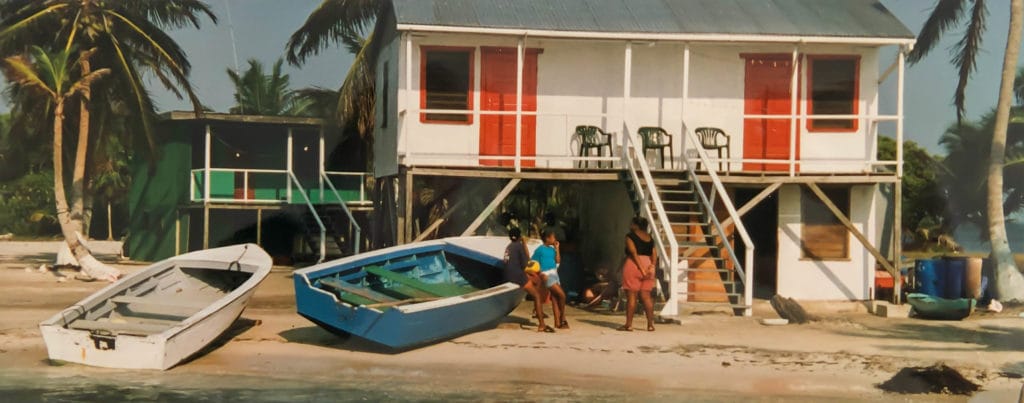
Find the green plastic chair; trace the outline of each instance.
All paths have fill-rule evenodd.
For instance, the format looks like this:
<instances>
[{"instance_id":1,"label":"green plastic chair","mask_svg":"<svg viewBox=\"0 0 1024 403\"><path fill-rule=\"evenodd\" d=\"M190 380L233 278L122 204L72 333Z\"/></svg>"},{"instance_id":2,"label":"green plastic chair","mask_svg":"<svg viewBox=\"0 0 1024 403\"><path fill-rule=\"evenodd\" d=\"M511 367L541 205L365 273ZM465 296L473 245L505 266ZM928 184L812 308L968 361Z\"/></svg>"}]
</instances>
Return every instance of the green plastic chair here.
<instances>
[{"instance_id":1,"label":"green plastic chair","mask_svg":"<svg viewBox=\"0 0 1024 403\"><path fill-rule=\"evenodd\" d=\"M603 148L607 146L609 157L613 156L612 138L615 133L607 133L598 127L590 125L581 125L576 127L575 132L580 141L579 152L579 157L590 156L590 149L597 149L598 157L603 156ZM589 167L589 161L584 161L585 167ZM602 161L598 161L598 168L602 167Z\"/></svg>"},{"instance_id":2,"label":"green plastic chair","mask_svg":"<svg viewBox=\"0 0 1024 403\"><path fill-rule=\"evenodd\" d=\"M694 130L700 141L702 147L706 150L716 150L719 161L719 171L722 171L722 152L725 151L726 159L730 159L730 136L720 129L712 127L700 127Z\"/></svg>"},{"instance_id":3,"label":"green plastic chair","mask_svg":"<svg viewBox=\"0 0 1024 403\"><path fill-rule=\"evenodd\" d=\"M658 150L660 156L662 170L665 168L665 148L669 150L670 167L674 165L674 156L672 153L672 148L673 136L660 127L642 127L638 129L638 133L642 139L642 150L645 157L649 149Z\"/></svg>"}]
</instances>

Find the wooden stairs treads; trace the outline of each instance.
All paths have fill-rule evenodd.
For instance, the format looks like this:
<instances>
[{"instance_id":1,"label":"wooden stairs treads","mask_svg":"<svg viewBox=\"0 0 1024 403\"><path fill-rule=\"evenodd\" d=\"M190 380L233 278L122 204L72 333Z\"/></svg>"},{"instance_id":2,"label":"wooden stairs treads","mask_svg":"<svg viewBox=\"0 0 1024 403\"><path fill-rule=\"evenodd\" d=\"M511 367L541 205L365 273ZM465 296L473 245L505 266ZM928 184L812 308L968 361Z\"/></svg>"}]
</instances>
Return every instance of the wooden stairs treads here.
<instances>
[{"instance_id":1,"label":"wooden stairs treads","mask_svg":"<svg viewBox=\"0 0 1024 403\"><path fill-rule=\"evenodd\" d=\"M138 335L145 336L154 334L158 334L171 327L170 326L157 324L131 323L124 323L105 321L100 321L79 319L72 322L69 327L73 329L92 331L104 331L116 334Z\"/></svg>"},{"instance_id":2,"label":"wooden stairs treads","mask_svg":"<svg viewBox=\"0 0 1024 403\"><path fill-rule=\"evenodd\" d=\"M397 299L370 289L354 285L339 279L328 278L319 280L321 286L328 288L337 293L340 299L345 302L355 305L365 305L395 302Z\"/></svg>"}]
</instances>

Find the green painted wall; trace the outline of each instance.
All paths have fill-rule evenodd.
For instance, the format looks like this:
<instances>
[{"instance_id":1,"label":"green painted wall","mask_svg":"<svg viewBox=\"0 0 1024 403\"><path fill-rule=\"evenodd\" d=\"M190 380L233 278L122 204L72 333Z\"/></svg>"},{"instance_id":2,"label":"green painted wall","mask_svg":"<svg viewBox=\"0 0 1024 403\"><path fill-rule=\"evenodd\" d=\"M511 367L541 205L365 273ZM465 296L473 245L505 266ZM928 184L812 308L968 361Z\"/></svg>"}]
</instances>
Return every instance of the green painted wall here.
<instances>
[{"instance_id":1,"label":"green painted wall","mask_svg":"<svg viewBox=\"0 0 1024 403\"><path fill-rule=\"evenodd\" d=\"M142 261L154 261L173 256L175 251L175 223L179 207L186 203L189 193L189 178L187 174L191 166L191 147L185 124L166 127L158 134L160 147L156 161L145 160L137 157L133 167L133 183L128 195L130 219L126 244L128 254L132 259ZM189 219L183 213L181 224L182 245L186 244Z\"/></svg>"}]
</instances>

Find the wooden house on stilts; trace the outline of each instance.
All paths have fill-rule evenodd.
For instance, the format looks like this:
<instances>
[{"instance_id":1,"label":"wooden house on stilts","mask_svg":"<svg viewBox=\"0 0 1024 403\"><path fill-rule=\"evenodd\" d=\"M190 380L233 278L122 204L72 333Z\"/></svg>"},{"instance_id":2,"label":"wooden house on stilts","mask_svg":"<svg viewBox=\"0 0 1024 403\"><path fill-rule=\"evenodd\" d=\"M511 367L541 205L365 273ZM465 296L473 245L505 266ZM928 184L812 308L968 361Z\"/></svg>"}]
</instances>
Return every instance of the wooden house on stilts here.
<instances>
[{"instance_id":1,"label":"wooden house on stilts","mask_svg":"<svg viewBox=\"0 0 1024 403\"><path fill-rule=\"evenodd\" d=\"M501 191L473 195L490 201L480 215L485 218L521 181L571 181L583 184L588 196L581 207L582 252L588 266L618 266L628 218L636 214L649 218L658 244L668 300L661 314L671 316L697 302L723 303L749 316L755 292L815 300L862 300L871 298L877 267L901 278L892 261L899 254L902 149L891 162L876 158L879 135L890 134L902 145L904 58L914 45L914 35L877 0L615 0L389 0L389 10L378 23L377 102L373 173L381 188L382 221L397 244L412 241L431 223L413 225L411 212L418 177L490 178L505 181Z\"/></svg>"}]
</instances>

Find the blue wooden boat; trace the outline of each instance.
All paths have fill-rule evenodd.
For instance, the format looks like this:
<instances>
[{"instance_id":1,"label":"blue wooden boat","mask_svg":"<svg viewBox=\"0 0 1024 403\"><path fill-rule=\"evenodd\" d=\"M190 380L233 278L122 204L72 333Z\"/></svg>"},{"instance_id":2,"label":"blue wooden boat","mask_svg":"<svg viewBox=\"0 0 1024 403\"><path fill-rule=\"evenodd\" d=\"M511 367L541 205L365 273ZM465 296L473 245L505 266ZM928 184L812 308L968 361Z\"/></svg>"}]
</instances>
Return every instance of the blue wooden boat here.
<instances>
[{"instance_id":1,"label":"blue wooden boat","mask_svg":"<svg viewBox=\"0 0 1024 403\"><path fill-rule=\"evenodd\" d=\"M357 336L395 350L405 350L448 339L493 325L509 314L524 298L524 293L517 284L504 282L502 272L504 250L509 240L502 237L457 237L392 247L332 261L296 271L294 277L297 309L299 314L332 332Z\"/></svg>"}]
</instances>

